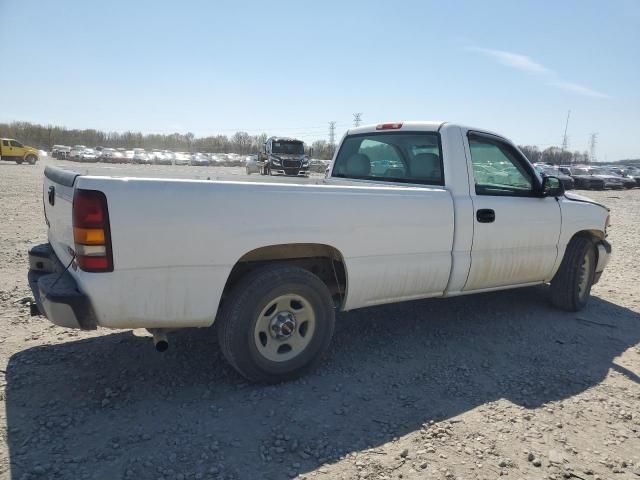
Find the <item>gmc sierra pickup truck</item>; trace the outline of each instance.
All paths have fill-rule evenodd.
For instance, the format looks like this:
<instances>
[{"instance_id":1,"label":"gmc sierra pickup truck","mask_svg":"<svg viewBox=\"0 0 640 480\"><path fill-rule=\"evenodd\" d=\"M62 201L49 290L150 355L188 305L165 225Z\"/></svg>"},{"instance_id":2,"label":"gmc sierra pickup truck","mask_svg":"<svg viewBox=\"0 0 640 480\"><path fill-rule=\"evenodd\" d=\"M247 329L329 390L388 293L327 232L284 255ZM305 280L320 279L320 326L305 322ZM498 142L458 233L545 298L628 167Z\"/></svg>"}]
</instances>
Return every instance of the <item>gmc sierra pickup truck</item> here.
<instances>
[{"instance_id":1,"label":"gmc sierra pickup truck","mask_svg":"<svg viewBox=\"0 0 640 480\"><path fill-rule=\"evenodd\" d=\"M30 249L30 280L39 310L55 324L75 328L148 328L160 350L167 347L166 332L180 328L217 326L221 350L231 365L251 381L276 382L298 376L318 363L333 334L335 311L430 297L445 297L548 283L551 302L564 311L582 310L609 259L611 248L607 240L609 209L584 197L564 192L558 178L540 175L513 143L495 133L443 122L404 122L358 127L346 133L321 184L254 183L81 175L72 171L46 167L44 182L44 212L50 242Z\"/></svg>"}]
</instances>

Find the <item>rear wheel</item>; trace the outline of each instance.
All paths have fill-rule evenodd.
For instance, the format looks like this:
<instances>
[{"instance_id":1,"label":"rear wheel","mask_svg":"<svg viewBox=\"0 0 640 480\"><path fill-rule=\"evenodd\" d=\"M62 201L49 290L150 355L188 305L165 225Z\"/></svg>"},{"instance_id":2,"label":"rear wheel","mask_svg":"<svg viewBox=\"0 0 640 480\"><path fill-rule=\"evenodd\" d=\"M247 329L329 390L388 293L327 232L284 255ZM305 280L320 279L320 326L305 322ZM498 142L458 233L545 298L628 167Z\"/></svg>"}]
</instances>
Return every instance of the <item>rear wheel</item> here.
<instances>
[{"instance_id":1,"label":"rear wheel","mask_svg":"<svg viewBox=\"0 0 640 480\"><path fill-rule=\"evenodd\" d=\"M19 165L23 163L23 158L16 158L16 163Z\"/></svg>"},{"instance_id":2,"label":"rear wheel","mask_svg":"<svg viewBox=\"0 0 640 480\"><path fill-rule=\"evenodd\" d=\"M596 252L592 241L585 237L575 237L570 241L558 271L551 281L551 301L557 307L567 311L580 311L588 301L595 276L596 258Z\"/></svg>"},{"instance_id":3,"label":"rear wheel","mask_svg":"<svg viewBox=\"0 0 640 480\"><path fill-rule=\"evenodd\" d=\"M335 317L333 304L330 293L325 284L315 275L299 267L274 265L256 270L239 282L225 302L218 321L220 347L226 359L241 375L254 382L275 383L295 378L313 368L321 359L328 347L333 333Z\"/></svg>"}]
</instances>

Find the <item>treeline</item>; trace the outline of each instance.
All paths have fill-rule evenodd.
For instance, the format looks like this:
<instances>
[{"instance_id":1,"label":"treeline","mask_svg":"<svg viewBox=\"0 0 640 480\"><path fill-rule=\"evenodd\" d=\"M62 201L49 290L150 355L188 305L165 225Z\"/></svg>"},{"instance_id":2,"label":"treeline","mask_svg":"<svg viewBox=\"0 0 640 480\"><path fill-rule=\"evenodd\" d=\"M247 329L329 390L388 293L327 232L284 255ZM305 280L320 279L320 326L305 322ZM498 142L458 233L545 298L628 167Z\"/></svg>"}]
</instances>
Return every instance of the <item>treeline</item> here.
<instances>
[{"instance_id":1,"label":"treeline","mask_svg":"<svg viewBox=\"0 0 640 480\"><path fill-rule=\"evenodd\" d=\"M165 149L175 151L219 153L255 154L267 138L267 134L253 135L240 131L231 136L219 135L204 137L195 137L194 133L150 134L130 131L122 132L106 132L93 129L70 129L58 126L34 124L27 122L14 122L12 123L0 123L0 136L14 138L26 144L48 151L56 144L69 146L78 145L112 147L155 149ZM531 162L544 162L554 164L566 164L589 163L589 154L585 152L563 150L557 147L551 147L541 150L535 146L520 146L521 150ZM331 159L335 148L325 140L318 140L309 145L305 145L305 151L316 159Z\"/></svg>"},{"instance_id":2,"label":"treeline","mask_svg":"<svg viewBox=\"0 0 640 480\"><path fill-rule=\"evenodd\" d=\"M111 147L155 149L165 149L175 151L218 153L255 154L267 138L267 134L251 135L245 132L237 132L231 136L219 135L204 137L195 137L194 133L150 134L130 131L122 132L106 132L93 129L70 129L58 126L34 124L27 122L13 122L11 123L0 123L0 137L14 138L28 145L50 151L54 145L64 145L69 146L78 145ZM313 158L330 159L334 149L325 141L316 141L311 145ZM307 144L304 149L309 152Z\"/></svg>"},{"instance_id":3,"label":"treeline","mask_svg":"<svg viewBox=\"0 0 640 480\"><path fill-rule=\"evenodd\" d=\"M584 152L563 150L557 147L549 147L541 151L537 146L519 146L520 149L532 163L542 162L556 165L579 164L585 164L590 162L590 160L588 152Z\"/></svg>"}]
</instances>

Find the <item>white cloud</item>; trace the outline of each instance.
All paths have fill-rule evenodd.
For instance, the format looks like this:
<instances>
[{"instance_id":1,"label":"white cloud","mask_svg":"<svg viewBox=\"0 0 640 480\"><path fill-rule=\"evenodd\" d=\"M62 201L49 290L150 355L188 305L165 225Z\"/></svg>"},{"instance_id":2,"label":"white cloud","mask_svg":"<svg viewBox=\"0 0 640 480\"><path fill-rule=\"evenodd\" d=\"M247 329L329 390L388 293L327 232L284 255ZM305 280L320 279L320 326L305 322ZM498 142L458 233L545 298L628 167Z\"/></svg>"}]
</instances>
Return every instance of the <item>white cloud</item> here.
<instances>
[{"instance_id":1,"label":"white cloud","mask_svg":"<svg viewBox=\"0 0 640 480\"><path fill-rule=\"evenodd\" d=\"M499 50L482 48L480 47L469 47L468 50L478 52L491 57L503 65L527 72L527 73L542 74L554 74L551 70L536 62L529 57L525 55Z\"/></svg>"},{"instance_id":2,"label":"white cloud","mask_svg":"<svg viewBox=\"0 0 640 480\"><path fill-rule=\"evenodd\" d=\"M556 72L548 68L525 55L506 51L472 46L466 48L466 50L482 54L491 58L501 64L527 73L545 77L548 85L579 95L595 98L612 98L608 95L583 85L567 81L561 79Z\"/></svg>"},{"instance_id":3,"label":"white cloud","mask_svg":"<svg viewBox=\"0 0 640 480\"><path fill-rule=\"evenodd\" d=\"M550 85L560 88L564 90L582 95L597 98L610 98L610 96L606 94L597 91L588 87L578 84L570 82L560 81L550 83Z\"/></svg>"}]
</instances>

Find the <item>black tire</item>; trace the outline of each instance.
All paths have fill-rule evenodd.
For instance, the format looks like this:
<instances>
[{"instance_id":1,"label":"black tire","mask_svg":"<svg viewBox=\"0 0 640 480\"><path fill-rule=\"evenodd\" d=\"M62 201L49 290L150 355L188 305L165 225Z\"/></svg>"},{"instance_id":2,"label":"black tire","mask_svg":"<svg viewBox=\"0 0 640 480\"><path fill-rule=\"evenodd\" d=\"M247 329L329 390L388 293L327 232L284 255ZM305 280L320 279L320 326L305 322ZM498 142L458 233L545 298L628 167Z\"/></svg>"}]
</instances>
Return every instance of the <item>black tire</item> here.
<instances>
[{"instance_id":1,"label":"black tire","mask_svg":"<svg viewBox=\"0 0 640 480\"><path fill-rule=\"evenodd\" d=\"M219 344L226 359L239 373L252 382L265 383L278 383L296 378L309 371L320 362L330 343L335 323L335 314L333 302L329 291L326 286L317 276L302 268L283 265L273 265L261 268L249 274L238 283L223 304L217 322ZM311 337L305 347L294 357L285 361L274 361L267 358L259 351L255 330L260 316L272 301L284 295L296 295L302 297L310 306L315 317Z\"/></svg>"},{"instance_id":2,"label":"black tire","mask_svg":"<svg viewBox=\"0 0 640 480\"><path fill-rule=\"evenodd\" d=\"M37 159L38 158L33 155L29 155L26 157L26 161L31 165L33 165L36 163Z\"/></svg>"},{"instance_id":3,"label":"black tire","mask_svg":"<svg viewBox=\"0 0 640 480\"><path fill-rule=\"evenodd\" d=\"M557 272L551 281L550 293L552 303L557 307L564 310L575 312L584 308L590 296L590 291L594 281L596 261L596 252L593 242L588 237L574 237L568 244L563 260ZM584 283L583 281L584 275L588 275Z\"/></svg>"},{"instance_id":4,"label":"black tire","mask_svg":"<svg viewBox=\"0 0 640 480\"><path fill-rule=\"evenodd\" d=\"M15 160L18 165L22 164L23 163L23 159L22 158L18 158Z\"/></svg>"}]
</instances>

